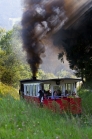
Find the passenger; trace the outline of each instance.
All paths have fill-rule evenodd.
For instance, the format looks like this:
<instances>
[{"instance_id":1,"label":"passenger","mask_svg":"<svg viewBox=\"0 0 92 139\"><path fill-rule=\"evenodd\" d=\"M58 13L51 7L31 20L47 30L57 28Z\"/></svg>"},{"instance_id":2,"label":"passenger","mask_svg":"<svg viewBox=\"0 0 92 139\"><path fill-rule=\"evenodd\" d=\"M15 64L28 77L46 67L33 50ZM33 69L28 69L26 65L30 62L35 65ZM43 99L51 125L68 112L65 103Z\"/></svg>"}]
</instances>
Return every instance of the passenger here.
<instances>
[{"instance_id":1,"label":"passenger","mask_svg":"<svg viewBox=\"0 0 92 139\"><path fill-rule=\"evenodd\" d=\"M68 97L69 95L67 90L65 90L65 96Z\"/></svg>"},{"instance_id":2,"label":"passenger","mask_svg":"<svg viewBox=\"0 0 92 139\"><path fill-rule=\"evenodd\" d=\"M39 99L40 103L43 103L43 100L44 94L42 90L39 90L38 94L39 92Z\"/></svg>"},{"instance_id":3,"label":"passenger","mask_svg":"<svg viewBox=\"0 0 92 139\"><path fill-rule=\"evenodd\" d=\"M48 96L51 96L51 90L49 88L48 92Z\"/></svg>"},{"instance_id":4,"label":"passenger","mask_svg":"<svg viewBox=\"0 0 92 139\"><path fill-rule=\"evenodd\" d=\"M58 98L57 91L54 91L53 93L53 97L54 99Z\"/></svg>"},{"instance_id":5,"label":"passenger","mask_svg":"<svg viewBox=\"0 0 92 139\"><path fill-rule=\"evenodd\" d=\"M60 98L61 94L61 91L59 90L57 90L57 94Z\"/></svg>"}]
</instances>

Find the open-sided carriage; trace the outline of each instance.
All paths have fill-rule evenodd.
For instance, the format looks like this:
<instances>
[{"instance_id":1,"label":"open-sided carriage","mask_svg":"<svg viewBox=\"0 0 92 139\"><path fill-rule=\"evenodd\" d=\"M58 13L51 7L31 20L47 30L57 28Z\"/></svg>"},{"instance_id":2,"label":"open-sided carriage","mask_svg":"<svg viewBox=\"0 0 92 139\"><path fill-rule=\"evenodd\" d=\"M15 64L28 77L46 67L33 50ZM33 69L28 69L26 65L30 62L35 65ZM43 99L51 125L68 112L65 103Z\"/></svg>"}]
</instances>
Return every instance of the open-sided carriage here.
<instances>
[{"instance_id":1,"label":"open-sided carriage","mask_svg":"<svg viewBox=\"0 0 92 139\"><path fill-rule=\"evenodd\" d=\"M43 80L39 80L35 78L31 79L27 79L23 80L20 81L20 89L19 91L20 97L24 98L25 100L34 102L38 104L38 105L40 104L44 107L46 107L54 111L60 111L61 113L65 111L65 112L69 112L73 114L81 114L82 110L81 109L81 99L77 94L77 82L78 82L82 81L80 79L66 78L51 79Z\"/></svg>"}]
</instances>

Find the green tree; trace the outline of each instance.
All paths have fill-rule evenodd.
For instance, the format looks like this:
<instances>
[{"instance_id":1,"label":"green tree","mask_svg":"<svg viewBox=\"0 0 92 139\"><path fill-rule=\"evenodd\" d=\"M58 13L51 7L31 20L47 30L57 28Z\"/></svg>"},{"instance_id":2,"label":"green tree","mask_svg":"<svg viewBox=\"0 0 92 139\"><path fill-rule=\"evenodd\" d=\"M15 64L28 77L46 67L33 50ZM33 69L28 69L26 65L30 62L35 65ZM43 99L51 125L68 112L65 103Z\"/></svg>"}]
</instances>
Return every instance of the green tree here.
<instances>
[{"instance_id":1,"label":"green tree","mask_svg":"<svg viewBox=\"0 0 92 139\"><path fill-rule=\"evenodd\" d=\"M9 31L8 31L3 35L2 36L0 42L0 80L4 83L8 84L9 85L18 86L19 82L20 79L27 78L31 78L31 72L29 66L25 63L27 62L23 62L24 58L23 60L24 55L20 54L20 48L21 44L20 40L21 40L19 36L17 36L19 32L19 31L14 28L13 30ZM17 52L19 52L19 54L22 59L22 60L18 57ZM16 44L16 48L15 50L15 46Z\"/></svg>"},{"instance_id":2,"label":"green tree","mask_svg":"<svg viewBox=\"0 0 92 139\"><path fill-rule=\"evenodd\" d=\"M0 55L1 60L0 65L3 70L4 67L4 70L2 72L1 80L3 83L12 84L13 82L14 73L13 72L13 68L16 60L15 55L16 54L12 53L12 46L11 41L12 35L12 31L10 31L6 32L1 38L0 45L1 53L3 50L4 55Z\"/></svg>"},{"instance_id":3,"label":"green tree","mask_svg":"<svg viewBox=\"0 0 92 139\"><path fill-rule=\"evenodd\" d=\"M5 70L4 63L5 53L0 47L0 80L1 82L1 77Z\"/></svg>"},{"instance_id":4,"label":"green tree","mask_svg":"<svg viewBox=\"0 0 92 139\"><path fill-rule=\"evenodd\" d=\"M0 41L2 37L6 32L6 30L4 28L0 28Z\"/></svg>"}]
</instances>

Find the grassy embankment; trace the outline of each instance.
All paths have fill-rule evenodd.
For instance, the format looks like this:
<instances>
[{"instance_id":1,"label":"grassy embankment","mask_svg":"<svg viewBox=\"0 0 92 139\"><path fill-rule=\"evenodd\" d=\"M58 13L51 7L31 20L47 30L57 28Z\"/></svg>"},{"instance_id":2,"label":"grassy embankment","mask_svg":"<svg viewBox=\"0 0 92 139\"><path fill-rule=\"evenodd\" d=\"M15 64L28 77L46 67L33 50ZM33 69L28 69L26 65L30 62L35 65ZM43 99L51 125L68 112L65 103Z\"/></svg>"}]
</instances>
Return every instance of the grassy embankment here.
<instances>
[{"instance_id":1,"label":"grassy embankment","mask_svg":"<svg viewBox=\"0 0 92 139\"><path fill-rule=\"evenodd\" d=\"M71 116L71 118L67 115L59 115L61 114L51 112L51 111L40 108L35 105L34 105L27 103L24 101L12 98L12 97L6 95L6 97L1 96L0 101L0 139L24 139L91 139L92 137L92 127L91 129L92 124L91 109L92 109L91 105L91 99L92 95L90 92L88 96L87 96L85 92L80 92L80 93L82 97L83 107L83 115L80 117L75 117ZM87 109L89 106L90 108L89 108L87 112ZM11 89L12 90L11 92L15 91ZM88 103L88 107L87 105Z\"/></svg>"}]
</instances>

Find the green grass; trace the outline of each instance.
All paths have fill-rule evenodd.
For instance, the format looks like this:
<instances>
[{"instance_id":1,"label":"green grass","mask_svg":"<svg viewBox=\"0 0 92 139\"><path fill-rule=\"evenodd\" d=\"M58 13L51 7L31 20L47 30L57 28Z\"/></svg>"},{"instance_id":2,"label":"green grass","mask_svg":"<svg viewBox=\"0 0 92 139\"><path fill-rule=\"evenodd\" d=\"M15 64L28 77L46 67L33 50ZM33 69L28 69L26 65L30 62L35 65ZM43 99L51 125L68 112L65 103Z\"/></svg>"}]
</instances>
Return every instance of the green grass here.
<instances>
[{"instance_id":1,"label":"green grass","mask_svg":"<svg viewBox=\"0 0 92 139\"><path fill-rule=\"evenodd\" d=\"M15 89L9 86L3 85L5 84L0 84L0 139L91 139L92 137L92 100L92 92L88 90L84 89L83 90L79 90L79 93L82 99L82 109L83 109L81 117L75 117L71 115L64 114L60 115L59 113L55 113L46 109L38 107L36 104L28 103L23 100L19 100L18 91Z\"/></svg>"},{"instance_id":2,"label":"green grass","mask_svg":"<svg viewBox=\"0 0 92 139\"><path fill-rule=\"evenodd\" d=\"M91 116L89 121L89 117L83 116L81 118L77 117L69 116L65 114L63 115L61 115L39 107L30 103L30 104L26 102L23 100L17 100L9 96L5 96L7 97L2 97L0 100L0 139L23 139L91 139L92 137L92 130L91 126L92 122L92 118Z\"/></svg>"},{"instance_id":3,"label":"green grass","mask_svg":"<svg viewBox=\"0 0 92 139\"><path fill-rule=\"evenodd\" d=\"M82 100L82 104L83 114L87 114L91 113L92 115L92 90L91 89L87 89L83 88L84 89L81 89L78 91L79 95L80 96Z\"/></svg>"}]
</instances>

